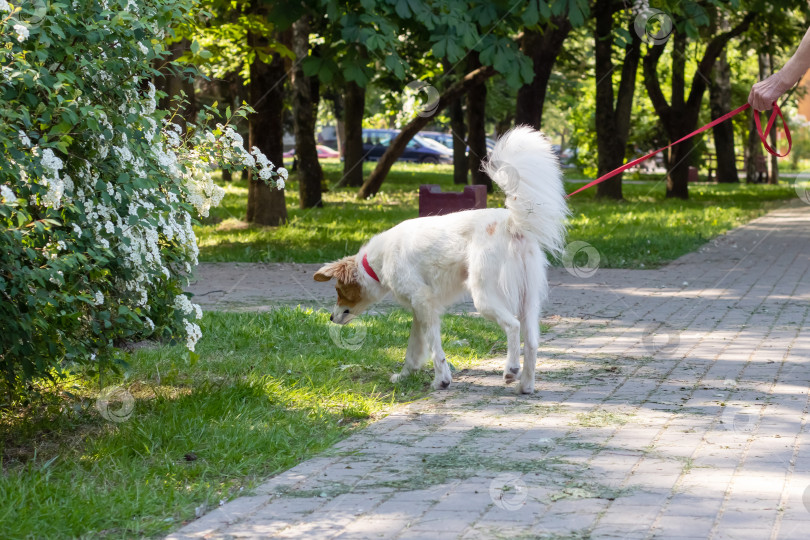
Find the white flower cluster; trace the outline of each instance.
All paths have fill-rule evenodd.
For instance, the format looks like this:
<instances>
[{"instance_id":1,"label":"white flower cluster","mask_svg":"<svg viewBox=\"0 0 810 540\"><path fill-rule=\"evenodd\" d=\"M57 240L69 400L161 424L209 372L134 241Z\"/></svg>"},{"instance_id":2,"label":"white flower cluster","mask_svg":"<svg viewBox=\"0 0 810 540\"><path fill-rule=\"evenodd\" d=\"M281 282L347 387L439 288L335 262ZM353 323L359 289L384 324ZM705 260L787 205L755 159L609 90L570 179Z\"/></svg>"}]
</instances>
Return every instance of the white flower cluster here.
<instances>
[{"instance_id":1,"label":"white flower cluster","mask_svg":"<svg viewBox=\"0 0 810 540\"><path fill-rule=\"evenodd\" d=\"M193 205L199 214L203 217L208 217L210 208L218 206L224 196L225 192L223 188L215 184L209 171L204 171L196 177L192 176L188 179L186 185L189 193L186 200Z\"/></svg>"},{"instance_id":2,"label":"white flower cluster","mask_svg":"<svg viewBox=\"0 0 810 540\"><path fill-rule=\"evenodd\" d=\"M202 336L200 326L187 320L184 323L186 331L187 336L187 340L186 345L189 350L193 352L195 350L195 346L197 342Z\"/></svg>"},{"instance_id":3,"label":"white flower cluster","mask_svg":"<svg viewBox=\"0 0 810 540\"><path fill-rule=\"evenodd\" d=\"M202 319L202 312L200 306L196 304L192 303L186 295L181 294L175 297L174 308L179 310L188 315L194 314L197 320Z\"/></svg>"},{"instance_id":4,"label":"white flower cluster","mask_svg":"<svg viewBox=\"0 0 810 540\"><path fill-rule=\"evenodd\" d=\"M17 35L17 41L21 43L25 41L29 36L29 29L25 26L21 24L17 24L12 27L14 31Z\"/></svg>"},{"instance_id":5,"label":"white flower cluster","mask_svg":"<svg viewBox=\"0 0 810 540\"><path fill-rule=\"evenodd\" d=\"M0 13L8 12L11 11L11 8L7 1L8 0L0 0Z\"/></svg>"},{"instance_id":6,"label":"white flower cluster","mask_svg":"<svg viewBox=\"0 0 810 540\"><path fill-rule=\"evenodd\" d=\"M42 204L47 207L56 208L60 207L65 189L69 182L72 182L69 177L61 178L60 171L63 167L63 163L61 159L56 157L52 149L47 148L42 151L41 164L43 171L41 179L42 184L48 187L48 192L42 197Z\"/></svg>"},{"instance_id":7,"label":"white flower cluster","mask_svg":"<svg viewBox=\"0 0 810 540\"><path fill-rule=\"evenodd\" d=\"M5 185L0 185L0 197L2 197L4 204L9 205L13 204L18 200L14 193L10 188Z\"/></svg>"}]
</instances>

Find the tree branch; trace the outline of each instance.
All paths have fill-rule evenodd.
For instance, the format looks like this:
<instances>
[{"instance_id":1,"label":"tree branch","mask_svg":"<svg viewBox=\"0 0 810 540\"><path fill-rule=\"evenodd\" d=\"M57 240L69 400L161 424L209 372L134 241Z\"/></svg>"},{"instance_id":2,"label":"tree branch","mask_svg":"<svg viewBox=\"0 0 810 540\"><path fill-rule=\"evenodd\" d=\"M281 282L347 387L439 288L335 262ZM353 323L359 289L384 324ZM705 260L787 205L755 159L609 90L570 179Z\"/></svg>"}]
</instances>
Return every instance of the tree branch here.
<instances>
[{"instance_id":1,"label":"tree branch","mask_svg":"<svg viewBox=\"0 0 810 540\"><path fill-rule=\"evenodd\" d=\"M628 32L632 37L632 41L627 46L625 50L625 56L622 68L621 79L619 84L614 115L616 120L617 130L620 134L624 134L628 133L633 99L636 80L636 75L641 52L641 40L631 27Z\"/></svg>"},{"instance_id":2,"label":"tree branch","mask_svg":"<svg viewBox=\"0 0 810 540\"><path fill-rule=\"evenodd\" d=\"M657 71L658 62L664 51L665 45L656 45L648 48L648 51L643 60L643 64L644 82L650 99L657 114L663 119L668 119L670 112L670 107L661 89Z\"/></svg>"},{"instance_id":3,"label":"tree branch","mask_svg":"<svg viewBox=\"0 0 810 540\"><path fill-rule=\"evenodd\" d=\"M712 39L707 46L703 56L694 75L687 104L687 108L698 106L709 81L716 60L729 41L746 31L757 14L753 12L749 12L738 24L729 31L719 34Z\"/></svg>"},{"instance_id":4,"label":"tree branch","mask_svg":"<svg viewBox=\"0 0 810 540\"><path fill-rule=\"evenodd\" d=\"M432 115L418 116L405 125L393 140L378 162L377 165L358 192L358 199L364 199L376 194L394 162L402 153L412 138L426 125L432 120ZM441 111L463 95L472 87L483 82L497 73L492 66L483 66L465 75L463 79L455 83L442 93L434 110Z\"/></svg>"}]
</instances>

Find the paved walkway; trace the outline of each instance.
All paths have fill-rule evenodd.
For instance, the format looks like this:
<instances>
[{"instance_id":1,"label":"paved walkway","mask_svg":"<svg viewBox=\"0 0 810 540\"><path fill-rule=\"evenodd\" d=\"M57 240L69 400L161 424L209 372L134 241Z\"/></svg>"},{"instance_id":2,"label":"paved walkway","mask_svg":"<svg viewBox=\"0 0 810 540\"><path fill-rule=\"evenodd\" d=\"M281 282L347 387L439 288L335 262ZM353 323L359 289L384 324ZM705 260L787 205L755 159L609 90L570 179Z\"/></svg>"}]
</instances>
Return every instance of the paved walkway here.
<instances>
[{"instance_id":1,"label":"paved walkway","mask_svg":"<svg viewBox=\"0 0 810 540\"><path fill-rule=\"evenodd\" d=\"M551 272L552 291L545 322L553 325L541 344L536 395L518 397L501 384L502 358L458 374L451 388L399 409L321 455L269 480L251 495L228 503L175 533L171 538L378 538L427 539L462 538L647 539L651 538L806 539L810 533L810 429L808 423L810 363L810 206L794 204L750 223L659 270L637 271L598 270L589 277L577 277L560 268ZM332 288L311 281L312 265L203 265L196 290L208 309L250 304L252 310L277 298L325 305L332 300ZM206 286L224 271L226 285ZM262 285L264 297L252 297Z\"/></svg>"}]
</instances>

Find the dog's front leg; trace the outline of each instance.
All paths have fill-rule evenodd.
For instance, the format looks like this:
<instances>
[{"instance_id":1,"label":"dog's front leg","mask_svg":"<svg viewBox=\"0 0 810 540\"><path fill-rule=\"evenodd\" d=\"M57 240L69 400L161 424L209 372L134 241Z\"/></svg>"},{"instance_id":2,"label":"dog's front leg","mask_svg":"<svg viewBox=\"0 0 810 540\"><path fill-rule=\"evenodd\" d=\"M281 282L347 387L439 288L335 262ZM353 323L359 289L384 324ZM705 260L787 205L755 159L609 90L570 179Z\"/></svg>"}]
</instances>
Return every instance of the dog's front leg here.
<instances>
[{"instance_id":1,"label":"dog's front leg","mask_svg":"<svg viewBox=\"0 0 810 540\"><path fill-rule=\"evenodd\" d=\"M431 385L434 390L443 389L448 388L452 380L452 376L441 343L440 318L438 314L431 314L426 325L425 333L428 345L432 353L434 368L434 380Z\"/></svg>"},{"instance_id":2,"label":"dog's front leg","mask_svg":"<svg viewBox=\"0 0 810 540\"><path fill-rule=\"evenodd\" d=\"M421 368L426 357L427 353L427 344L425 338L425 327L415 313L414 315L404 365L400 373L391 376L391 382L395 383L405 377Z\"/></svg>"}]
</instances>

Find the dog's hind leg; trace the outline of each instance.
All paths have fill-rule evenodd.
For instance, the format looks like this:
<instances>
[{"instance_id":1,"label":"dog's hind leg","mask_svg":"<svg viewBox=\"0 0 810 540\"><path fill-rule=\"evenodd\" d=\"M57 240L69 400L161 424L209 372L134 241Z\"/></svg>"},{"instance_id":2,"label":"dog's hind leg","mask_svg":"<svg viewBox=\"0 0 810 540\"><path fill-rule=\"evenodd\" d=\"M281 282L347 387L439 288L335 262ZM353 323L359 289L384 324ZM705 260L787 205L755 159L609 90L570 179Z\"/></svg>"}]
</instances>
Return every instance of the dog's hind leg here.
<instances>
[{"instance_id":1,"label":"dog's hind leg","mask_svg":"<svg viewBox=\"0 0 810 540\"><path fill-rule=\"evenodd\" d=\"M520 394L529 394L534 393L535 371L537 355L537 351L539 344L539 308L531 309L522 317L521 322L524 338L524 353L523 368L519 376L520 379L515 391Z\"/></svg>"},{"instance_id":2,"label":"dog's hind leg","mask_svg":"<svg viewBox=\"0 0 810 540\"><path fill-rule=\"evenodd\" d=\"M391 382L395 383L415 371L421 368L427 355L427 345L425 333L425 327L418 316L414 314L408 346L403 367L401 372L390 377Z\"/></svg>"},{"instance_id":3,"label":"dog's hind leg","mask_svg":"<svg viewBox=\"0 0 810 540\"><path fill-rule=\"evenodd\" d=\"M507 335L507 359L503 374L503 378L507 384L514 382L518 376L520 369L520 322L507 308L505 300L498 297L492 297L490 292L482 295L479 291L473 291L473 298L474 304L482 316L497 323Z\"/></svg>"},{"instance_id":4,"label":"dog's hind leg","mask_svg":"<svg viewBox=\"0 0 810 540\"><path fill-rule=\"evenodd\" d=\"M547 295L547 288L544 275L542 280L536 279L529 282L522 300L523 304L520 321L524 344L524 353L523 368L519 376L520 381L516 388L516 392L520 394L530 394L534 392L536 360L539 343L539 323L541 306ZM534 267L542 266L542 262L532 263Z\"/></svg>"}]
</instances>

